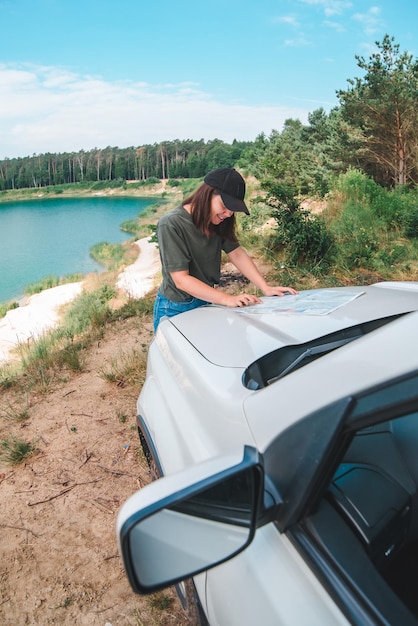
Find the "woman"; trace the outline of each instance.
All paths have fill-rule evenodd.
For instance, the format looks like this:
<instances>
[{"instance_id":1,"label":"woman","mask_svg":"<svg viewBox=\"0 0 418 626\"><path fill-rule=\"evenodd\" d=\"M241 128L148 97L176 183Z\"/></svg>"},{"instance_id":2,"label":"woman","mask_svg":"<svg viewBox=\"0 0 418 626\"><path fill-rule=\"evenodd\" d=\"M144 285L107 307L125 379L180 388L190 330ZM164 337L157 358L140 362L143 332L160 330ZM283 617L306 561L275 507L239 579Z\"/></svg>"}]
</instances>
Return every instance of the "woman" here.
<instances>
[{"instance_id":1,"label":"woman","mask_svg":"<svg viewBox=\"0 0 418 626\"><path fill-rule=\"evenodd\" d=\"M233 168L221 168L208 172L201 186L179 206L161 218L157 227L157 233L162 269L162 281L154 306L154 331L156 331L160 320L163 316L172 316L210 303L231 307L240 307L260 303L260 298L244 292L234 296L213 287L219 283L222 251L226 253L229 259L242 274L267 296L281 296L285 293L297 294L293 288L268 285L248 254L240 246L235 233L235 212L250 214L244 202L245 190L245 182L241 175Z\"/></svg>"}]
</instances>

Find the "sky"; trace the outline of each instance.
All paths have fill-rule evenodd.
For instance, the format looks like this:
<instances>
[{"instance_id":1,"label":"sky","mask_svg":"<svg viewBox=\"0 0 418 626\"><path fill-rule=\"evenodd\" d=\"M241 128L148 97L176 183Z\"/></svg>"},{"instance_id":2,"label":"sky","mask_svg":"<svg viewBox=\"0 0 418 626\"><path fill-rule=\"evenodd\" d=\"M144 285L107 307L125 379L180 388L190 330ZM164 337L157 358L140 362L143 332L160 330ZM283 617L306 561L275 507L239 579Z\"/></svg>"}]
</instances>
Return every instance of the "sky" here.
<instances>
[{"instance_id":1,"label":"sky","mask_svg":"<svg viewBox=\"0 0 418 626\"><path fill-rule=\"evenodd\" d=\"M355 55L369 59L386 33L394 38L401 50L418 57L418 0L189 0L32 0L0 0L0 159L30 156L43 153L88 150L110 146L121 148L181 139L237 141L254 141L259 134L282 130L284 121L290 118L308 123L308 114L321 107L327 111L339 104L336 91L348 87L348 79L363 76Z\"/></svg>"}]
</instances>

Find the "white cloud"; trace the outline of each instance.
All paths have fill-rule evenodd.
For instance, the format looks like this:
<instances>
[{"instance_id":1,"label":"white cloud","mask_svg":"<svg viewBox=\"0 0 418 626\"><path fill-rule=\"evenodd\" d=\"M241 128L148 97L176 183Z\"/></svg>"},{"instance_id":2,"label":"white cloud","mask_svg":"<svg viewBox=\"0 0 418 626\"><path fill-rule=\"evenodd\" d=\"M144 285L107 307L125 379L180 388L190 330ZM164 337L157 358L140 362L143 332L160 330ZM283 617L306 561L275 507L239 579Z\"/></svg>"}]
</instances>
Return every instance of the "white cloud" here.
<instances>
[{"instance_id":1,"label":"white cloud","mask_svg":"<svg viewBox=\"0 0 418 626\"><path fill-rule=\"evenodd\" d=\"M378 32L382 30L382 21L380 15L380 7L373 6L365 13L358 13L354 14L353 18L361 24L365 33L368 35L373 35Z\"/></svg>"},{"instance_id":2,"label":"white cloud","mask_svg":"<svg viewBox=\"0 0 418 626\"><path fill-rule=\"evenodd\" d=\"M325 20L324 23L324 25L336 31L337 32L345 32L346 30L346 28L339 22L337 22L329 20Z\"/></svg>"},{"instance_id":3,"label":"white cloud","mask_svg":"<svg viewBox=\"0 0 418 626\"><path fill-rule=\"evenodd\" d=\"M313 43L308 40L302 35L296 38L288 39L284 40L283 44L288 47L303 47L313 45L311 44Z\"/></svg>"},{"instance_id":4,"label":"white cloud","mask_svg":"<svg viewBox=\"0 0 418 626\"><path fill-rule=\"evenodd\" d=\"M222 139L228 142L239 140L253 140L262 132L269 134L272 129L280 130L286 118L298 118L305 123L309 111L304 108L245 104L236 102L224 102L199 89L199 85L188 83L158 85L129 81L106 81L99 77L84 76L54 67L0 64L0 158L55 152L75 151L110 146L126 147L177 139Z\"/></svg>"},{"instance_id":5,"label":"white cloud","mask_svg":"<svg viewBox=\"0 0 418 626\"><path fill-rule=\"evenodd\" d=\"M280 16L275 18L274 20L275 22L284 23L295 27L299 26L299 22L296 18L295 16L287 15L283 15L285 16Z\"/></svg>"},{"instance_id":6,"label":"white cloud","mask_svg":"<svg viewBox=\"0 0 418 626\"><path fill-rule=\"evenodd\" d=\"M352 6L352 2L348 0L300 0L303 4L315 5L323 8L326 16L337 15L341 14Z\"/></svg>"}]
</instances>

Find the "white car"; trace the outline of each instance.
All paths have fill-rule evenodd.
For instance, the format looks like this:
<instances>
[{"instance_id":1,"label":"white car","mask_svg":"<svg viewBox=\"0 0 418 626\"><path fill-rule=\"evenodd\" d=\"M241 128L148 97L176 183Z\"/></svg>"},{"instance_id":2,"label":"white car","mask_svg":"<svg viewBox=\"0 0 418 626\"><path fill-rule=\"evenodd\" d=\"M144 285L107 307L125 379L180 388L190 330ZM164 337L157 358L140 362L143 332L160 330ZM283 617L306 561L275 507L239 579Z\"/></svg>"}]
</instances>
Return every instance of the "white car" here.
<instances>
[{"instance_id":1,"label":"white car","mask_svg":"<svg viewBox=\"0 0 418 626\"><path fill-rule=\"evenodd\" d=\"M213 626L315 626L366 625L417 626L418 614L418 282L392 282L359 287L312 290L276 298L262 298L264 303L241 309L207 306L162 321L149 350L147 377L137 403L139 435L155 481L132 496L119 511L117 526L119 548L130 583L137 593L150 593L174 584L193 622Z\"/></svg>"}]
</instances>

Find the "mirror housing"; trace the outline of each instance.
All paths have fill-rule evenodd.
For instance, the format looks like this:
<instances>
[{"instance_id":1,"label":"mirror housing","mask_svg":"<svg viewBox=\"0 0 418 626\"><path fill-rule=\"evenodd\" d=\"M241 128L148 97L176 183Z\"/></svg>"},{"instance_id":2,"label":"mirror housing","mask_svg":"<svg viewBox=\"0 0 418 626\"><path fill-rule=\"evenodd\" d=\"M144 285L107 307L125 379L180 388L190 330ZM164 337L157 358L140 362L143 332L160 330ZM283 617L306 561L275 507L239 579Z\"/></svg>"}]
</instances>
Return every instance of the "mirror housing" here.
<instances>
[{"instance_id":1,"label":"mirror housing","mask_svg":"<svg viewBox=\"0 0 418 626\"><path fill-rule=\"evenodd\" d=\"M254 448L246 447L242 458L238 460L236 456L212 459L172 475L159 479L137 492L122 507L117 518L117 534L119 549L126 572L133 590L137 593L151 593L172 585L213 567L233 557L246 548L253 539L263 494L264 472L259 454Z\"/></svg>"}]
</instances>

